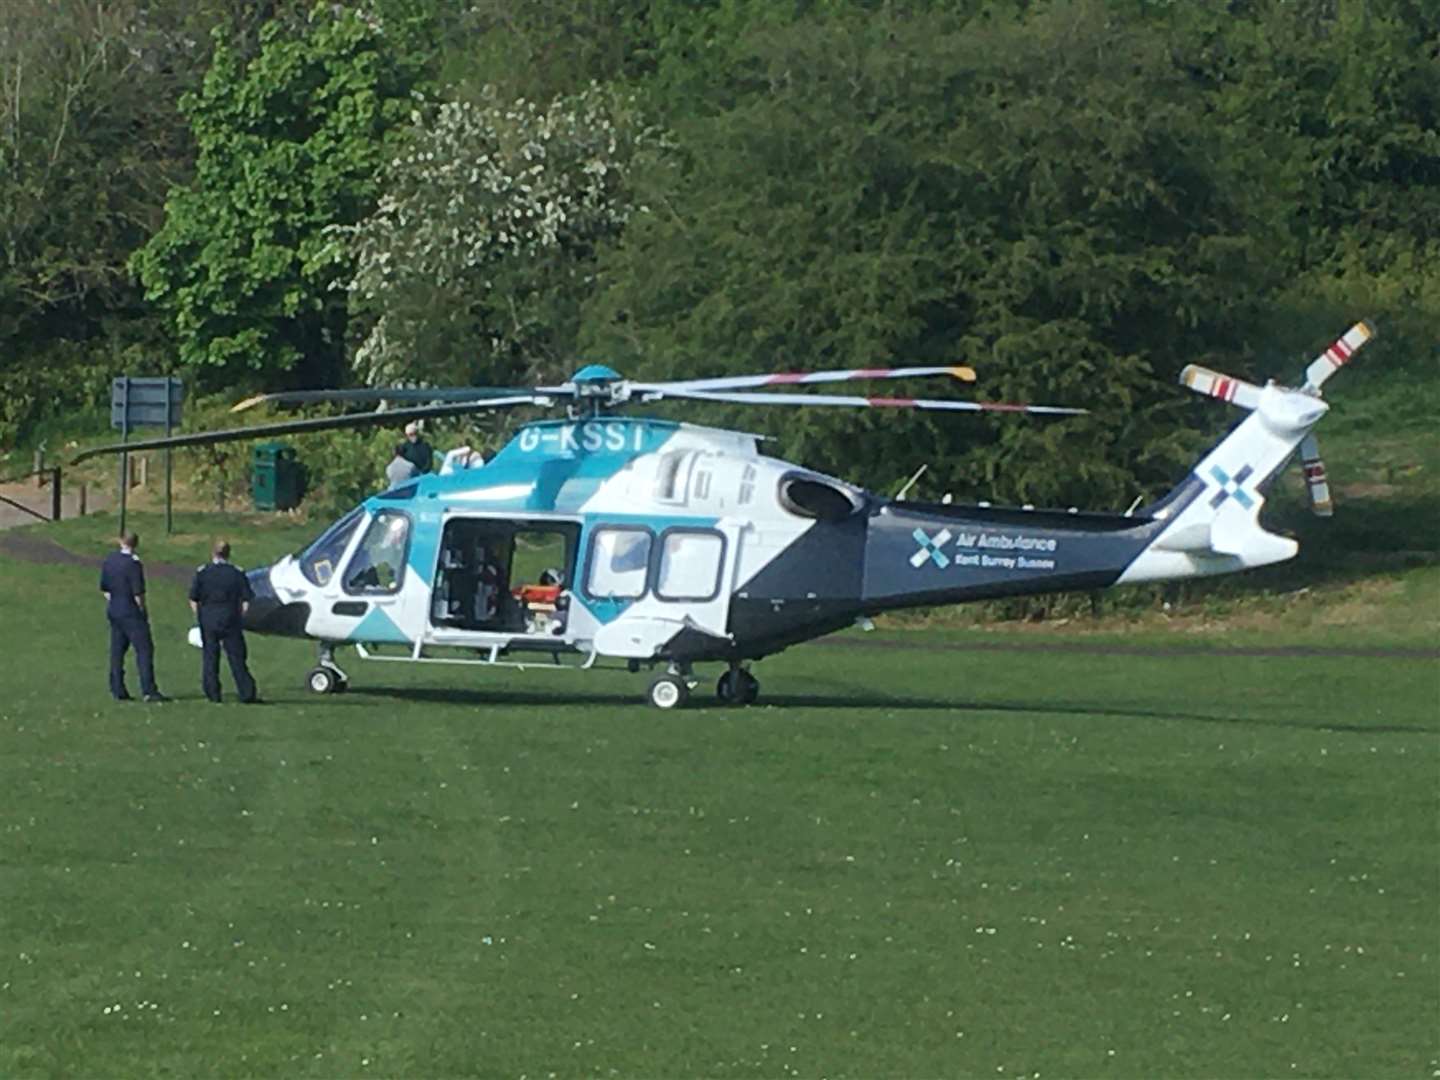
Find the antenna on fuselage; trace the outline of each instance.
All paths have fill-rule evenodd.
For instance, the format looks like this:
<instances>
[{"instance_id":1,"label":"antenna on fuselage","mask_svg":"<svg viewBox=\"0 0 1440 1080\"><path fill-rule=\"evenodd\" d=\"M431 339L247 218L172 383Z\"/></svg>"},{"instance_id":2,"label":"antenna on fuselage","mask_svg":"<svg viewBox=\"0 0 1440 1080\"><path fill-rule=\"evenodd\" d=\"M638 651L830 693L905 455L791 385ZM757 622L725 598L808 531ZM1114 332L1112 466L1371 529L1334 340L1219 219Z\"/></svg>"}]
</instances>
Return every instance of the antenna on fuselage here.
<instances>
[{"instance_id":1,"label":"antenna on fuselage","mask_svg":"<svg viewBox=\"0 0 1440 1080\"><path fill-rule=\"evenodd\" d=\"M904 501L907 494L918 480L928 470L928 463L921 465L919 469L910 477L895 496L895 501Z\"/></svg>"}]
</instances>

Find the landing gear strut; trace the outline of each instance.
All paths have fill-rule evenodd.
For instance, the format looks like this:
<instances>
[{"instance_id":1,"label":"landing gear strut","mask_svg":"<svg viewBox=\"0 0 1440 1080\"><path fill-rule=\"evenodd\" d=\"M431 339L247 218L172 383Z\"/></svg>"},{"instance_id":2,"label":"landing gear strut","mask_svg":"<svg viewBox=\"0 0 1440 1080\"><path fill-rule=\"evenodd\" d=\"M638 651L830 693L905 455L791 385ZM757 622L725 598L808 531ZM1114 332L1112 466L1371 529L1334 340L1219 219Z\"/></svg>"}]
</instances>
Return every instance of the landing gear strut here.
<instances>
[{"instance_id":1,"label":"landing gear strut","mask_svg":"<svg viewBox=\"0 0 1440 1080\"><path fill-rule=\"evenodd\" d=\"M733 663L728 670L721 675L716 686L717 697L723 703L735 705L746 705L754 703L758 698L759 682L749 670L742 667L737 663Z\"/></svg>"},{"instance_id":2,"label":"landing gear strut","mask_svg":"<svg viewBox=\"0 0 1440 1080\"><path fill-rule=\"evenodd\" d=\"M349 688L349 677L334 661L334 646L327 642L321 642L317 666L308 673L305 680L306 689L318 694L341 693Z\"/></svg>"}]
</instances>

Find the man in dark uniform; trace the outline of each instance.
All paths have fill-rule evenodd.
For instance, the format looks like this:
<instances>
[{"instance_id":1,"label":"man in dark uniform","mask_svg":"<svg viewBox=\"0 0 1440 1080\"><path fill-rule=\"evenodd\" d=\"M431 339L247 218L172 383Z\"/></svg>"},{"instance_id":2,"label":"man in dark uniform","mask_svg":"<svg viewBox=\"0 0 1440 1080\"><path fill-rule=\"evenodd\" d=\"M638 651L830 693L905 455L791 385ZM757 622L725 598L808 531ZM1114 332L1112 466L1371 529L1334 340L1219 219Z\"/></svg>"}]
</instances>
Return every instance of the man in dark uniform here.
<instances>
[{"instance_id":1,"label":"man in dark uniform","mask_svg":"<svg viewBox=\"0 0 1440 1080\"><path fill-rule=\"evenodd\" d=\"M162 702L168 700L157 688L153 664L153 642L145 606L146 588L143 567L135 552L138 546L138 534L128 531L119 538L119 550L108 555L102 564L99 587L106 598L106 611L110 629L110 691L117 701L131 700L125 684L124 657L130 647L134 646L143 697L146 702Z\"/></svg>"},{"instance_id":2,"label":"man in dark uniform","mask_svg":"<svg viewBox=\"0 0 1440 1080\"><path fill-rule=\"evenodd\" d=\"M422 475L432 471L434 463L434 449L424 438L421 432L419 422L411 421L405 427L406 442L401 444L396 450L402 457L414 465L418 474Z\"/></svg>"},{"instance_id":3,"label":"man in dark uniform","mask_svg":"<svg viewBox=\"0 0 1440 1080\"><path fill-rule=\"evenodd\" d=\"M198 568L189 590L190 605L197 616L202 639L202 687L207 698L217 703L222 700L219 672L219 654L223 646L240 701L250 703L258 701L256 685L247 667L247 650L243 632L243 617L254 594L245 573L229 563L230 547L226 541L217 541L213 548L212 562Z\"/></svg>"}]
</instances>

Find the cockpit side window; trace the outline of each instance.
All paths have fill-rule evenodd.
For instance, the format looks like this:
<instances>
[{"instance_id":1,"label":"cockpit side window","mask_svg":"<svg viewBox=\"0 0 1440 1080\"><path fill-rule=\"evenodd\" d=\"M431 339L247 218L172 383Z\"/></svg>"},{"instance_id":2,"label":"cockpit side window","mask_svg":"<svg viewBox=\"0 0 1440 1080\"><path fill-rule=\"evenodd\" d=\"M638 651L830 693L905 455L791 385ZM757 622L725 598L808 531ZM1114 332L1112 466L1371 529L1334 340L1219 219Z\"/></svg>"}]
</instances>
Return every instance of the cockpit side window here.
<instances>
[{"instance_id":1,"label":"cockpit side window","mask_svg":"<svg viewBox=\"0 0 1440 1080\"><path fill-rule=\"evenodd\" d=\"M376 514L350 561L344 580L345 591L352 593L393 593L398 591L403 580L410 522L408 516L397 511L383 510Z\"/></svg>"},{"instance_id":2,"label":"cockpit side window","mask_svg":"<svg viewBox=\"0 0 1440 1080\"><path fill-rule=\"evenodd\" d=\"M312 584L323 586L329 583L348 545L363 517L363 510L357 508L333 524L314 541L300 552L296 558L302 573Z\"/></svg>"}]
</instances>

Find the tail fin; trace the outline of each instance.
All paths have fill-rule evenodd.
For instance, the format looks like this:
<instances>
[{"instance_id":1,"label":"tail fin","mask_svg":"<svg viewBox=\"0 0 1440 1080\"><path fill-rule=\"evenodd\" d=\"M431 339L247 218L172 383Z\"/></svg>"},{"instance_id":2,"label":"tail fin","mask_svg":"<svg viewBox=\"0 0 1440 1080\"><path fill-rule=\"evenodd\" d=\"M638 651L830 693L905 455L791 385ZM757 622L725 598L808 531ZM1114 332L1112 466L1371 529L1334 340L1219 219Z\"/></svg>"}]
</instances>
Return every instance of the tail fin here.
<instances>
[{"instance_id":1,"label":"tail fin","mask_svg":"<svg viewBox=\"0 0 1440 1080\"><path fill-rule=\"evenodd\" d=\"M1119 579L1121 583L1224 573L1293 558L1299 547L1294 541L1266 531L1257 520L1264 503L1263 489L1304 446L1304 457L1319 461L1311 431L1329 409L1318 392L1321 384L1375 334L1367 323L1356 325L1307 367L1305 385L1296 391L1271 382L1263 388L1191 365L1182 373L1181 382L1200 393L1238 404L1252 412L1197 464L1188 478L1154 512L1171 520ZM1328 510L1328 487L1322 493ZM1311 480L1312 497L1319 492Z\"/></svg>"}]
</instances>

